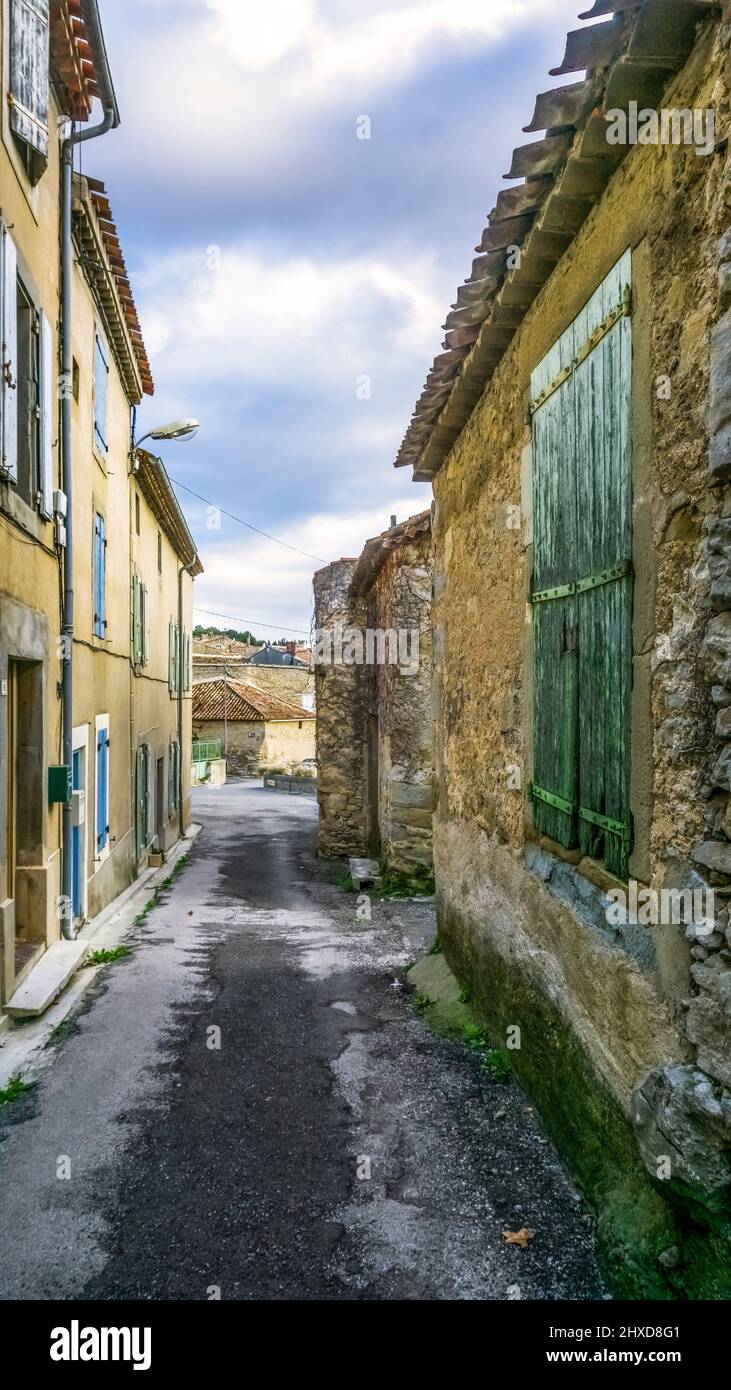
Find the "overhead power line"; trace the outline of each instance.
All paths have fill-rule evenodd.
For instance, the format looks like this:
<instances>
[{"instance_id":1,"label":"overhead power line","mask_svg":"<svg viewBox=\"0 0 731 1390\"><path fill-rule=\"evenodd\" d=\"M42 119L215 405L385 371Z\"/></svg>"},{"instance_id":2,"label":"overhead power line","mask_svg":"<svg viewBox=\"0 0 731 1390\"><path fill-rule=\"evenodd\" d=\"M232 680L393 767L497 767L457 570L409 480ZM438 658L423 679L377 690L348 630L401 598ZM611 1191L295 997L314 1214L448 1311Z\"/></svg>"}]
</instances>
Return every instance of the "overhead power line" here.
<instances>
[{"instance_id":1,"label":"overhead power line","mask_svg":"<svg viewBox=\"0 0 731 1390\"><path fill-rule=\"evenodd\" d=\"M171 477L170 481L176 486L184 490L209 507L214 507L219 512L235 522L283 547L316 561L325 566L328 562L323 559L286 542L264 531L223 508L199 494L183 483Z\"/></svg>"},{"instance_id":2,"label":"overhead power line","mask_svg":"<svg viewBox=\"0 0 731 1390\"><path fill-rule=\"evenodd\" d=\"M298 629L285 623L279 624L266 623L261 621L245 619L231 615L203 609L194 604L194 612L208 616L214 616L238 623L242 625L242 630L253 632L255 628L268 628L279 631L295 632L301 635L310 636L309 630Z\"/></svg>"}]
</instances>

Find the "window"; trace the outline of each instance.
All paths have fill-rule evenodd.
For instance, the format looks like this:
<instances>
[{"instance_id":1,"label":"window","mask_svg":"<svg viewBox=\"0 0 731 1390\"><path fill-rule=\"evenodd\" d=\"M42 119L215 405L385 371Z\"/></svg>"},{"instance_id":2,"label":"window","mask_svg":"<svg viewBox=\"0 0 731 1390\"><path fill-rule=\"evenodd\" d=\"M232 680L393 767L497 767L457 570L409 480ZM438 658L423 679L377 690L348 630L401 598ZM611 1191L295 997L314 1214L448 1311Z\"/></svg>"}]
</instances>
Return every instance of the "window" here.
<instances>
[{"instance_id":1,"label":"window","mask_svg":"<svg viewBox=\"0 0 731 1390\"><path fill-rule=\"evenodd\" d=\"M536 828L568 848L579 847L587 856L604 859L608 871L626 880L631 847L630 782L630 727L632 671L632 574L631 389L632 339L630 309L631 257L629 251L532 376L534 531L533 626L534 638L534 813Z\"/></svg>"},{"instance_id":2,"label":"window","mask_svg":"<svg viewBox=\"0 0 731 1390\"><path fill-rule=\"evenodd\" d=\"M2 328L2 361L0 365L2 396L2 411L0 419L0 435L2 443L2 471L12 480L17 480L18 454L17 352L17 253L12 237L4 223L0 223L0 320Z\"/></svg>"},{"instance_id":3,"label":"window","mask_svg":"<svg viewBox=\"0 0 731 1390\"><path fill-rule=\"evenodd\" d=\"M178 809L179 803L180 746L176 740L170 743L168 759L168 806L170 816Z\"/></svg>"},{"instance_id":4,"label":"window","mask_svg":"<svg viewBox=\"0 0 731 1390\"><path fill-rule=\"evenodd\" d=\"M178 625L171 619L169 623L169 675L168 680L170 695L178 694L179 637L179 632Z\"/></svg>"},{"instance_id":5,"label":"window","mask_svg":"<svg viewBox=\"0 0 731 1390\"><path fill-rule=\"evenodd\" d=\"M141 516L140 499L139 494L135 493L135 529L138 536L141 534Z\"/></svg>"},{"instance_id":6,"label":"window","mask_svg":"<svg viewBox=\"0 0 731 1390\"><path fill-rule=\"evenodd\" d=\"M75 404L78 404L80 395L80 371L79 364L75 356L72 360L72 393Z\"/></svg>"},{"instance_id":7,"label":"window","mask_svg":"<svg viewBox=\"0 0 731 1390\"><path fill-rule=\"evenodd\" d=\"M17 281L17 406L18 424L17 491L29 505L33 504L39 489L40 419L40 320L35 307L21 280Z\"/></svg>"},{"instance_id":8,"label":"window","mask_svg":"<svg viewBox=\"0 0 731 1390\"><path fill-rule=\"evenodd\" d=\"M148 587L134 574L132 583L132 660L135 666L146 666L149 662L150 597Z\"/></svg>"},{"instance_id":9,"label":"window","mask_svg":"<svg viewBox=\"0 0 731 1390\"><path fill-rule=\"evenodd\" d=\"M108 451L107 432L109 359L106 344L98 332L95 339L94 421L94 442L96 451L106 456Z\"/></svg>"},{"instance_id":10,"label":"window","mask_svg":"<svg viewBox=\"0 0 731 1390\"><path fill-rule=\"evenodd\" d=\"M177 623L171 619L169 625L169 689L171 695L190 691L192 675L192 645L190 635L183 631L181 640L181 633Z\"/></svg>"},{"instance_id":11,"label":"window","mask_svg":"<svg viewBox=\"0 0 731 1390\"><path fill-rule=\"evenodd\" d=\"M97 860L104 858L109 854L109 751L110 747L109 734L109 715L103 715L96 718L96 767L95 790L95 839Z\"/></svg>"},{"instance_id":12,"label":"window","mask_svg":"<svg viewBox=\"0 0 731 1390\"><path fill-rule=\"evenodd\" d=\"M157 563L158 573L162 575L162 536L160 532L158 532L157 539Z\"/></svg>"},{"instance_id":13,"label":"window","mask_svg":"<svg viewBox=\"0 0 731 1390\"><path fill-rule=\"evenodd\" d=\"M51 519L53 512L53 450L56 431L53 342L50 323L44 312L37 307L31 293L18 273L17 251L9 229L0 221L0 323L2 342L2 361L0 369L0 440L2 471L16 486L18 494L29 506L38 503L42 516Z\"/></svg>"},{"instance_id":14,"label":"window","mask_svg":"<svg viewBox=\"0 0 731 1390\"><path fill-rule=\"evenodd\" d=\"M94 524L93 579L93 632L96 637L105 638L107 630L106 609L106 554L107 546L105 520L101 514L96 513Z\"/></svg>"},{"instance_id":15,"label":"window","mask_svg":"<svg viewBox=\"0 0 731 1390\"><path fill-rule=\"evenodd\" d=\"M49 146L49 0L10 0L10 89L8 95L10 126L27 175L32 183L36 183L47 167Z\"/></svg>"},{"instance_id":16,"label":"window","mask_svg":"<svg viewBox=\"0 0 731 1390\"><path fill-rule=\"evenodd\" d=\"M152 764L149 745L145 744L137 748L135 771L135 842L137 859L141 858L152 838L151 823L151 786Z\"/></svg>"}]
</instances>

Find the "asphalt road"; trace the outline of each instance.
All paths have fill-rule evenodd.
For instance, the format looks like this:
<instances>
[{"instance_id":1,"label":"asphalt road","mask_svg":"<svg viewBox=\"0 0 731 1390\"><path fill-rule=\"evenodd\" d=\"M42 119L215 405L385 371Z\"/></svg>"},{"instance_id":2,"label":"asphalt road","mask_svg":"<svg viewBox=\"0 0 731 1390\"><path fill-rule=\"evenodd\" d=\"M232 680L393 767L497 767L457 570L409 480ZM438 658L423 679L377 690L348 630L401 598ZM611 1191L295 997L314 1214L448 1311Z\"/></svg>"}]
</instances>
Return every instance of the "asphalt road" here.
<instances>
[{"instance_id":1,"label":"asphalt road","mask_svg":"<svg viewBox=\"0 0 731 1390\"><path fill-rule=\"evenodd\" d=\"M403 968L427 947L434 930L432 906L374 902L372 922L357 919L355 899L336 886L314 855L316 803L241 783L196 794L194 814L204 827L186 867L131 939L133 954L104 970L54 1047L54 1061L31 1093L0 1112L0 1298L434 1300L601 1298L588 1217L519 1087L494 1083L464 1045L435 1039L412 1008L402 986ZM535 1230L528 1249L506 1244L503 1231Z\"/></svg>"}]
</instances>

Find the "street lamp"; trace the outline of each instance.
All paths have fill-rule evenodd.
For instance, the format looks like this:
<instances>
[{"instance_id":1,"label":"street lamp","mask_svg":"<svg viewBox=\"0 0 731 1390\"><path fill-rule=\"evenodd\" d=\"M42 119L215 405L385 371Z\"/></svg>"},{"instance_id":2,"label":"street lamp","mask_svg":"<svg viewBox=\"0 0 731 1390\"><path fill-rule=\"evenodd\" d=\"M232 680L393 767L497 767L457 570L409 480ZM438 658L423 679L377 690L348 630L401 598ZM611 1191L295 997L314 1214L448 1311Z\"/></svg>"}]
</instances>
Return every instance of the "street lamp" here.
<instances>
[{"instance_id":1,"label":"street lamp","mask_svg":"<svg viewBox=\"0 0 731 1390\"><path fill-rule=\"evenodd\" d=\"M182 441L191 439L197 434L199 427L199 421L192 419L175 420L167 425L152 430L133 445L133 450L137 449L148 439L159 441Z\"/></svg>"}]
</instances>

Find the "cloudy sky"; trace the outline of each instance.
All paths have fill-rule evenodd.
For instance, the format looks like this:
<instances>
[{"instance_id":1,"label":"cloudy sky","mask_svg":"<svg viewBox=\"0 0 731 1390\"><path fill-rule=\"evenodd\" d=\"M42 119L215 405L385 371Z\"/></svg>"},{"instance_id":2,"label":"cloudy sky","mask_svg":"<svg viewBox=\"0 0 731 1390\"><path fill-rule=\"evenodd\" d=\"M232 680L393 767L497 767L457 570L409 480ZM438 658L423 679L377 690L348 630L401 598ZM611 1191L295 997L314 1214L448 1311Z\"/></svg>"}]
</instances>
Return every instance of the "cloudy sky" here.
<instances>
[{"instance_id":1,"label":"cloudy sky","mask_svg":"<svg viewBox=\"0 0 731 1390\"><path fill-rule=\"evenodd\" d=\"M433 356L441 350L442 326L517 144L524 142L536 92L557 84L546 73L562 59L566 30L577 26L574 0L151 0L100 0L123 126L83 153L84 169L107 180L158 389L142 411L140 432L173 417L195 415L202 427L193 443L161 446L207 570L197 584L197 616L204 624L226 614L273 638L309 631L312 576L319 562L358 553L368 536L430 505L431 491L392 464ZM275 545L227 517L213 515L182 486L307 554Z\"/></svg>"}]
</instances>

